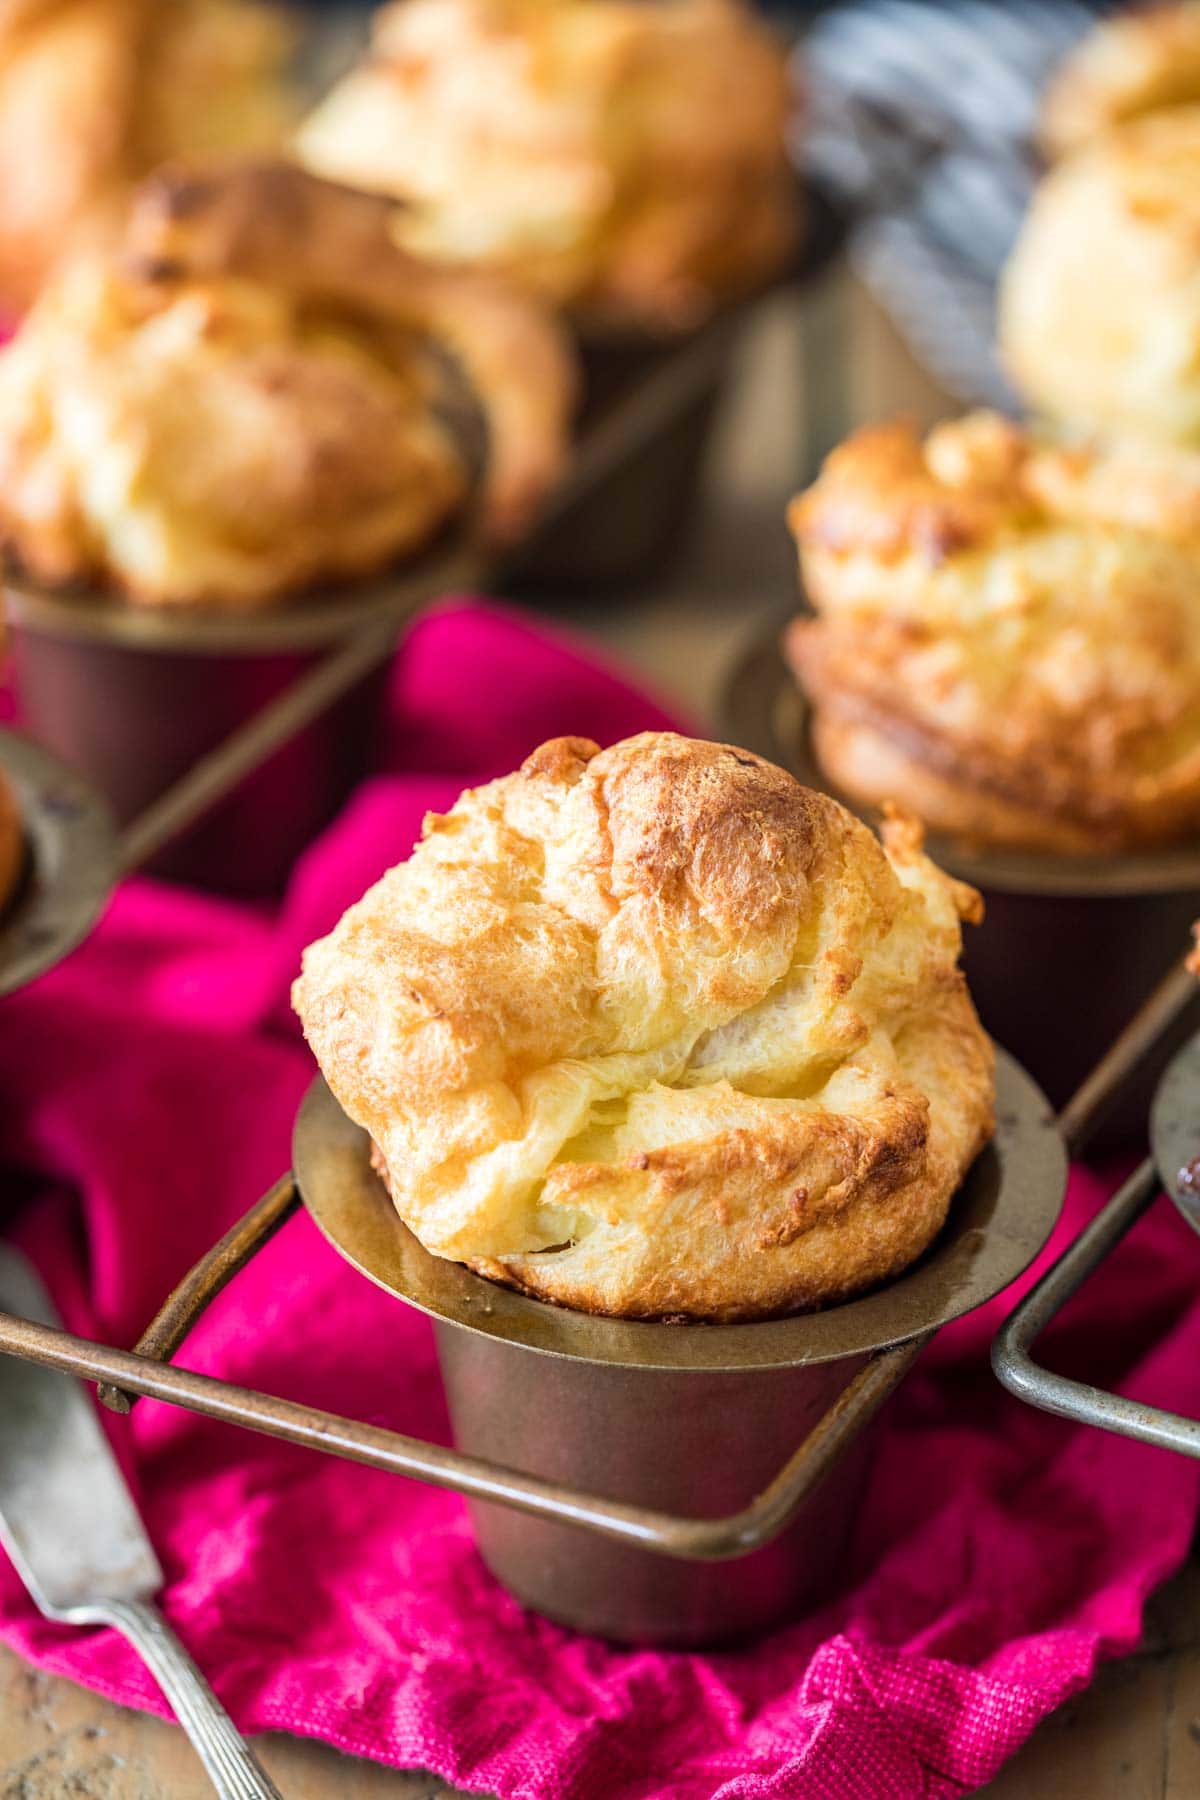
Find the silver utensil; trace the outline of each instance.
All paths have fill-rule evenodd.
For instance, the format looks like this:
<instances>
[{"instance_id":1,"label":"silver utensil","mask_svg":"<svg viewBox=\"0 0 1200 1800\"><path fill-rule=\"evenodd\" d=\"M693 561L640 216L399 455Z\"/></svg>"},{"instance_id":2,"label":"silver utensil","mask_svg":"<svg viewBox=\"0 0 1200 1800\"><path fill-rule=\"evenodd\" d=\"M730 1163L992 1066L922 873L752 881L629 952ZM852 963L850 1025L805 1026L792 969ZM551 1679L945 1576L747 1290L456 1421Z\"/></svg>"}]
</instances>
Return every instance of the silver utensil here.
<instances>
[{"instance_id":1,"label":"silver utensil","mask_svg":"<svg viewBox=\"0 0 1200 1800\"><path fill-rule=\"evenodd\" d=\"M122 1633L152 1671L223 1800L282 1800L195 1664L150 1601L163 1585L163 1573L84 1386L72 1377L13 1357L0 1356L0 1539L41 1612L52 1620L77 1625L109 1625ZM60 1326L49 1297L29 1262L9 1245L0 1245L0 1307L38 1323Z\"/></svg>"}]
</instances>

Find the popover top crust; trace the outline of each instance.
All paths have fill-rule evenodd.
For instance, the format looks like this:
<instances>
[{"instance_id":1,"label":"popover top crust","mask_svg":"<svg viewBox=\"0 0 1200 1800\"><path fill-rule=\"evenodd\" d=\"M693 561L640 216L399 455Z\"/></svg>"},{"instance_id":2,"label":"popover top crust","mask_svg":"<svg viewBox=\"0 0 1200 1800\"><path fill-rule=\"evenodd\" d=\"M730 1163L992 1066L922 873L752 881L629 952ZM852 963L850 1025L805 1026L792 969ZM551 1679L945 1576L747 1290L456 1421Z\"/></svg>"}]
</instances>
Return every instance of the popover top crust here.
<instances>
[{"instance_id":1,"label":"popover top crust","mask_svg":"<svg viewBox=\"0 0 1200 1800\"><path fill-rule=\"evenodd\" d=\"M321 173L412 200L395 224L402 241L422 254L505 269L557 302L611 322L667 328L691 325L717 302L764 279L786 258L796 233L796 184L784 153L788 101L784 53L742 0L453 0L403 0L379 10L370 52L321 104L299 134L300 156Z\"/></svg>"},{"instance_id":2,"label":"popover top crust","mask_svg":"<svg viewBox=\"0 0 1200 1800\"><path fill-rule=\"evenodd\" d=\"M1039 185L1002 282L999 321L1001 350L1012 376L1033 407L1072 425L1200 446L1200 104L1149 115L1101 137L1055 166Z\"/></svg>"},{"instance_id":3,"label":"popover top crust","mask_svg":"<svg viewBox=\"0 0 1200 1800\"><path fill-rule=\"evenodd\" d=\"M834 1301L897 1273L922 1251L942 1224L955 1187L992 1130L992 1053L959 973L960 915L976 916L978 898L928 862L913 823L896 819L880 841L840 806L752 754L667 733L646 733L606 749L572 737L543 744L515 774L463 795L449 814L427 818L421 843L307 952L292 997L320 1066L343 1108L369 1132L401 1217L430 1251L574 1309L639 1317L750 1318Z\"/></svg>"},{"instance_id":4,"label":"popover top crust","mask_svg":"<svg viewBox=\"0 0 1200 1800\"><path fill-rule=\"evenodd\" d=\"M205 172L165 169L139 189L124 235L112 248L72 263L48 285L12 343L0 353L0 533L18 564L39 581L113 588L144 604L253 608L319 582L363 575L421 547L465 501L471 488L473 451L438 350L458 363L488 427L482 501L487 523L501 537L519 530L563 462L573 391L573 364L559 327L543 307L494 278L432 267L398 248L389 232L390 205L281 164L235 164Z\"/></svg>"},{"instance_id":5,"label":"popover top crust","mask_svg":"<svg viewBox=\"0 0 1200 1800\"><path fill-rule=\"evenodd\" d=\"M787 647L817 712L817 747L828 773L856 799L898 798L936 826L982 839L1083 851L1162 840L1200 826L1200 454L1130 443L1068 446L1046 443L996 414L978 413L936 428L924 441L904 422L860 430L830 457L818 481L791 509L805 589L817 615L794 623Z\"/></svg>"},{"instance_id":6,"label":"popover top crust","mask_svg":"<svg viewBox=\"0 0 1200 1800\"><path fill-rule=\"evenodd\" d=\"M1200 101L1200 0L1170 0L1166 3L1139 6L1098 23L1059 66L1043 104L1041 139L1050 156L1060 157L1090 139L1135 117Z\"/></svg>"}]
</instances>

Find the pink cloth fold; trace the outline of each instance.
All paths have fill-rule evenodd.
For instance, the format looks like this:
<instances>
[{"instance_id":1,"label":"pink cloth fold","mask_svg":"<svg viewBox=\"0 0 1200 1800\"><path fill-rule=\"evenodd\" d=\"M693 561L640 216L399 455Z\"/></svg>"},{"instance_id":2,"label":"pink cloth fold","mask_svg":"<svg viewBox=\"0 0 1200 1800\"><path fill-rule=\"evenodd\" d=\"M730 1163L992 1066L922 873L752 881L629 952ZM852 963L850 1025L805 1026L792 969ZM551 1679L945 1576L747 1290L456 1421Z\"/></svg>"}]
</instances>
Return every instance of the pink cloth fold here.
<instances>
[{"instance_id":1,"label":"pink cloth fold","mask_svg":"<svg viewBox=\"0 0 1200 1800\"><path fill-rule=\"evenodd\" d=\"M873 1477L835 1600L744 1650L705 1656L622 1650L562 1630L523 1611L483 1570L457 1498L148 1403L113 1429L167 1574L165 1609L242 1727L312 1734L350 1751L521 1800L777 1800L801 1794L837 1800L947 1800L983 1784L1045 1714L1089 1679L1099 1659L1134 1647L1146 1595L1186 1555L1197 1511L1196 1465L1029 1411L1003 1393L988 1371L987 1344L1014 1293L942 1332L885 1414ZM659 708L567 644L500 609L466 604L434 613L415 628L396 666L392 773L369 783L303 861L277 918L139 880L124 887L92 941L49 977L0 1004L0 1195L6 1226L36 1257L73 1329L129 1343L173 1281L288 1163L291 1119L313 1069L284 1004L301 946L413 843L424 810L515 764L542 737L570 730L606 740L667 722ZM298 1216L215 1304L183 1353L190 1366L439 1440L447 1431L428 1323L359 1279ZM1073 1306L1045 1346L1047 1359L1187 1412L1200 1408L1198 1245L1164 1202ZM67 1632L39 1620L9 1565L0 1559L0 1634L30 1659L132 1706L165 1710L144 1668L111 1632ZM1098 1175L1077 1170L1056 1248L1108 1191Z\"/></svg>"}]
</instances>

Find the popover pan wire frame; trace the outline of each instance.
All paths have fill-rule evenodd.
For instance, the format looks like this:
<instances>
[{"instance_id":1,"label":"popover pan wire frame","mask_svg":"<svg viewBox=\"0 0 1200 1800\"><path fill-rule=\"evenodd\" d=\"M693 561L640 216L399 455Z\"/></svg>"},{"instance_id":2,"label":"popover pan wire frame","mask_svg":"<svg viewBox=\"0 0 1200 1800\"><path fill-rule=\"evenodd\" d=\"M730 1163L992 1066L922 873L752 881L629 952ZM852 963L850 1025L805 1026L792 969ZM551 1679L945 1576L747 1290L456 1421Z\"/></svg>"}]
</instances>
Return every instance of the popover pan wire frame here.
<instances>
[{"instance_id":1,"label":"popover pan wire frame","mask_svg":"<svg viewBox=\"0 0 1200 1800\"><path fill-rule=\"evenodd\" d=\"M1196 1034L1176 1053L1157 1086L1150 1117L1151 1153L1014 1310L994 1340L991 1365L1006 1389L1035 1408L1194 1458L1200 1458L1200 1421L1052 1372L1034 1360L1033 1349L1041 1335L1084 1284L1112 1254L1164 1190L1194 1230L1200 1233L1200 1197L1191 1189L1183 1172L1200 1154L1200 1036ZM1140 1037L1148 1048L1171 1013L1186 1004L1195 980L1181 967L1171 974L1130 1029L1131 1040Z\"/></svg>"},{"instance_id":2,"label":"popover pan wire frame","mask_svg":"<svg viewBox=\"0 0 1200 1800\"><path fill-rule=\"evenodd\" d=\"M0 1352L23 1356L100 1383L103 1399L121 1411L140 1394L553 1522L586 1528L618 1542L690 1561L719 1561L744 1556L775 1539L888 1397L939 1325L988 1299L1023 1271L1047 1239L1061 1206L1066 1170L1065 1149L1043 1098L1022 1070L1000 1053L998 1137L979 1159L956 1198L941 1237L916 1267L881 1291L827 1312L742 1326L676 1325L590 1318L523 1297L428 1256L404 1229L368 1165L366 1137L350 1125L318 1082L298 1115L296 1141L298 1175L286 1174L189 1274L131 1353L0 1313ZM718 1518L690 1518L584 1493L557 1482L180 1368L169 1361L207 1305L298 1208L304 1184L310 1213L337 1249L374 1281L438 1319L552 1355L626 1366L732 1371L802 1366L858 1353L868 1359L775 1477L738 1513Z\"/></svg>"},{"instance_id":3,"label":"popover pan wire frame","mask_svg":"<svg viewBox=\"0 0 1200 1800\"><path fill-rule=\"evenodd\" d=\"M24 839L24 863L13 895L0 904L0 997L13 992L47 971L84 940L105 908L119 868L120 855L115 826L107 806L77 774L32 742L9 730L0 730L0 775L7 780L15 798Z\"/></svg>"},{"instance_id":4,"label":"popover pan wire frame","mask_svg":"<svg viewBox=\"0 0 1200 1800\"><path fill-rule=\"evenodd\" d=\"M284 1176L186 1277L132 1353L0 1315L0 1352L18 1354L99 1383L109 1403L126 1411L131 1396L146 1395L240 1425L507 1506L543 1519L584 1526L612 1539L685 1558L713 1561L743 1555L770 1540L816 1487L896 1385L931 1334L927 1331L876 1352L801 1448L750 1506L724 1520L682 1519L573 1493L564 1487L445 1450L173 1367L169 1359L205 1306L290 1216L299 1203L295 1179ZM1188 1002L1195 986L1181 964L1171 971L1088 1077L1057 1120L1060 1134L1072 1153L1082 1152L1124 1087ZM1065 1302L1064 1281L1076 1286L1149 1201L1147 1164L1015 1313L997 1342L997 1371L1009 1387L1029 1398L1019 1361L1005 1356L1004 1344L1031 1343L1048 1316L1044 1301ZM1071 1393L1037 1401L1072 1418L1104 1424L1194 1453L1193 1444L1180 1439L1191 1423L1165 1414L1166 1428L1146 1429L1156 1415L1115 1397L1097 1419L1093 1390L1084 1389L1084 1408ZM636 1325L636 1331L688 1329Z\"/></svg>"}]
</instances>

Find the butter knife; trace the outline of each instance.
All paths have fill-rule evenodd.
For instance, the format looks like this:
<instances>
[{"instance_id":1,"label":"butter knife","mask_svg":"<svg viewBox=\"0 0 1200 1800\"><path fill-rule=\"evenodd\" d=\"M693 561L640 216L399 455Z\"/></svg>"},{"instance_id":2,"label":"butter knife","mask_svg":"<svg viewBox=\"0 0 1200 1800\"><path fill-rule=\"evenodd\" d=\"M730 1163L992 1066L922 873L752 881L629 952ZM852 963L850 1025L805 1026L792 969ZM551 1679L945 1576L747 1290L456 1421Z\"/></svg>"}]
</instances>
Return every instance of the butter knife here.
<instances>
[{"instance_id":1,"label":"butter knife","mask_svg":"<svg viewBox=\"0 0 1200 1800\"><path fill-rule=\"evenodd\" d=\"M163 1573L84 1385L69 1375L11 1356L0 1356L0 1540L43 1615L70 1625L109 1625L123 1634L153 1673L223 1800L282 1800L199 1670L150 1601L163 1585ZM36 1322L59 1327L51 1300L28 1260L10 1245L0 1244L0 1308Z\"/></svg>"}]
</instances>

